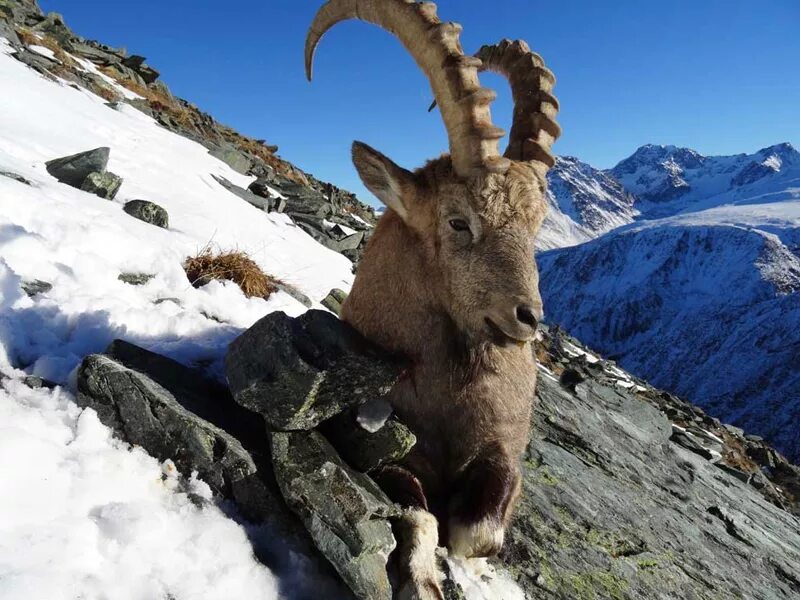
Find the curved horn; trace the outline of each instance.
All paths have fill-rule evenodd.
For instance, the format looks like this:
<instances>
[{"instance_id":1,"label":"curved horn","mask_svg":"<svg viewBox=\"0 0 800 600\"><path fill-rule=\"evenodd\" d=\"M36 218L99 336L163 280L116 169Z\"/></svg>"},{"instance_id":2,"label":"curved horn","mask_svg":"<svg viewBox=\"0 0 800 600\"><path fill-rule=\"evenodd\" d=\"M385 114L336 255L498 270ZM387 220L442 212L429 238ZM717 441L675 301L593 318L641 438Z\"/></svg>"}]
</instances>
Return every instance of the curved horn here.
<instances>
[{"instance_id":1,"label":"curved horn","mask_svg":"<svg viewBox=\"0 0 800 600\"><path fill-rule=\"evenodd\" d=\"M475 55L482 61L482 69L499 73L507 77L511 86L514 105L513 121L508 146L504 154L508 158L519 161L539 161L551 168L556 161L549 148L560 135L561 129L555 120L559 107L558 100L550 93L556 81L555 77L538 54L534 53L524 41L516 41L502 40L499 44L483 46Z\"/></svg>"},{"instance_id":2,"label":"curved horn","mask_svg":"<svg viewBox=\"0 0 800 600\"><path fill-rule=\"evenodd\" d=\"M372 23L394 34L402 43L428 78L447 130L452 164L457 174L466 177L488 170L494 172L506 172L511 162L500 155L496 145L505 132L492 124L489 106L496 96L493 91L480 86L478 78L479 59L464 55L459 39L460 25L453 23L442 23L437 16L435 4L428 2L419 3L412 0L329 0L318 11L308 31L305 47L306 76L311 80L314 52L321 38L331 27L344 20L355 18Z\"/></svg>"}]
</instances>

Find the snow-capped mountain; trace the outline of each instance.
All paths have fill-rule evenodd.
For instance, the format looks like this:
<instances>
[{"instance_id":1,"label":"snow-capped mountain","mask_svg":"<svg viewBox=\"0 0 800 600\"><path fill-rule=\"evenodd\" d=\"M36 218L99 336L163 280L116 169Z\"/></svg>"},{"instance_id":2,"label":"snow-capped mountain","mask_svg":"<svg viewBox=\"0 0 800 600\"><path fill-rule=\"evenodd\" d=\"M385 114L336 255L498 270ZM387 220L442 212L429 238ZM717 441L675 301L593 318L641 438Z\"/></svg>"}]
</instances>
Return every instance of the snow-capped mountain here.
<instances>
[{"instance_id":1,"label":"snow-capped mountain","mask_svg":"<svg viewBox=\"0 0 800 600\"><path fill-rule=\"evenodd\" d=\"M549 210L537 241L537 246L542 250L580 244L619 226L632 222L638 211L633 207L634 199L613 177L573 157L557 157L555 165L548 174L549 189L548 194Z\"/></svg>"},{"instance_id":2,"label":"snow-capped mountain","mask_svg":"<svg viewBox=\"0 0 800 600\"><path fill-rule=\"evenodd\" d=\"M800 434L794 424L800 416L800 165L800 154L786 142L749 154L707 158L694 151L670 146L644 146L605 175L616 176L636 197L633 206L640 211L637 222L613 230L583 245L543 253L539 258L542 272L541 286L548 318L599 350L618 359L623 367L703 406L716 415L766 437L795 460L800 458Z\"/></svg>"},{"instance_id":3,"label":"snow-capped mountain","mask_svg":"<svg viewBox=\"0 0 800 600\"><path fill-rule=\"evenodd\" d=\"M644 145L608 172L636 197L636 206L645 218L653 218L716 205L745 202L762 195L800 186L800 153L788 142L761 149L753 154L740 154L729 156L704 156L691 149L660 145Z\"/></svg>"}]
</instances>

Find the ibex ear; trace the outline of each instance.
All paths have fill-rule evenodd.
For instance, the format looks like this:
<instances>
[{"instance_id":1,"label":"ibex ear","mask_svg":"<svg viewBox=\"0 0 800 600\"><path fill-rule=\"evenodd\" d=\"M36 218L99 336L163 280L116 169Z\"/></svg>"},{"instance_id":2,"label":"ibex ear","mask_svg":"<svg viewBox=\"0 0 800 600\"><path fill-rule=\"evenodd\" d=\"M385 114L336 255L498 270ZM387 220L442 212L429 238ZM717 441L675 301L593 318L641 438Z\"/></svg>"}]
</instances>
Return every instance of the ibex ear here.
<instances>
[{"instance_id":1,"label":"ibex ear","mask_svg":"<svg viewBox=\"0 0 800 600\"><path fill-rule=\"evenodd\" d=\"M414 182L414 177L412 173L400 167L383 154L363 143L355 141L352 146L352 157L354 165L364 185L389 208L396 212L403 220L407 220L409 209L409 193L413 190Z\"/></svg>"}]
</instances>

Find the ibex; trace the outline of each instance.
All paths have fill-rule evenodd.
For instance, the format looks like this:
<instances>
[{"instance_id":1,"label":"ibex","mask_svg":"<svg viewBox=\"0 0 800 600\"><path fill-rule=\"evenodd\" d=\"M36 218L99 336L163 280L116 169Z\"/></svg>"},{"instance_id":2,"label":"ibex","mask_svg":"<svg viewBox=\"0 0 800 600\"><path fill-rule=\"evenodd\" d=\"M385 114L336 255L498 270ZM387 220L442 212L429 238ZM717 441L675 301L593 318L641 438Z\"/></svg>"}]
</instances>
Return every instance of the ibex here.
<instances>
[{"instance_id":1,"label":"ibex","mask_svg":"<svg viewBox=\"0 0 800 600\"><path fill-rule=\"evenodd\" d=\"M377 479L392 498L410 508L405 528L411 537L405 541L418 597L438 597L438 585L419 563L432 558L438 530L429 513L439 519L438 534L456 556L486 556L499 552L520 487L520 457L528 442L536 371L531 345L542 310L533 241L546 213L546 171L555 163L549 148L561 132L554 119L559 105L551 93L555 79L540 57L520 41L482 47L475 57L464 55L459 41L460 25L439 21L434 4L405 0L330 0L319 10L309 30L305 48L307 77L311 79L313 56L322 35L338 22L355 17L395 33L428 78L448 132L450 152L411 173L364 143L354 142L351 156L364 185L388 207L376 227L359 265L353 288L342 309L342 318L374 343L408 358L413 367L390 395L395 412L417 434L417 446L402 466L382 470ZM482 69L503 73L510 81L515 110L507 149L502 157L496 149L504 131L492 125L489 106L496 94L479 84L478 74Z\"/></svg>"}]
</instances>

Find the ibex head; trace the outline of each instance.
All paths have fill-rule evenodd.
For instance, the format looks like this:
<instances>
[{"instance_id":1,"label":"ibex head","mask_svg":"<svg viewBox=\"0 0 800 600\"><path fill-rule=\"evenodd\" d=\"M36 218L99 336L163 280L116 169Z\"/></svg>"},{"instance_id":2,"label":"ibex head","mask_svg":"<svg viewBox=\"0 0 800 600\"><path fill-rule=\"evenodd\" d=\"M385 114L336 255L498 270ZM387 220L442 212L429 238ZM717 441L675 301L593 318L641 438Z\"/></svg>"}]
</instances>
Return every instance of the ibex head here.
<instances>
[{"instance_id":1,"label":"ibex head","mask_svg":"<svg viewBox=\"0 0 800 600\"><path fill-rule=\"evenodd\" d=\"M561 130L554 120L559 104L550 93L555 79L539 57L522 42L506 42L482 48L475 57L464 55L459 42L460 25L439 21L434 4L403 0L330 0L319 10L309 30L305 51L307 76L311 78L313 56L321 36L336 23L353 17L370 22L396 34L428 78L448 132L450 153L411 173L364 143L353 143L353 162L363 182L389 209L387 218L399 218L418 240L425 277L430 280L431 299L471 340L521 343L532 339L542 309L534 256L534 239L546 213L546 170L555 163L549 149ZM515 109L509 144L503 157L496 148L504 132L492 124L489 107L496 94L480 85L477 72L487 69L506 75L511 83Z\"/></svg>"}]
</instances>

